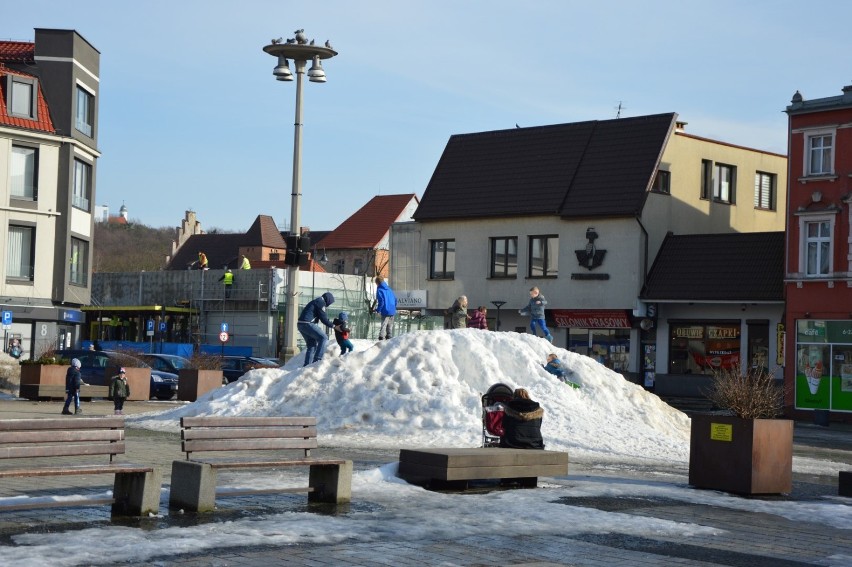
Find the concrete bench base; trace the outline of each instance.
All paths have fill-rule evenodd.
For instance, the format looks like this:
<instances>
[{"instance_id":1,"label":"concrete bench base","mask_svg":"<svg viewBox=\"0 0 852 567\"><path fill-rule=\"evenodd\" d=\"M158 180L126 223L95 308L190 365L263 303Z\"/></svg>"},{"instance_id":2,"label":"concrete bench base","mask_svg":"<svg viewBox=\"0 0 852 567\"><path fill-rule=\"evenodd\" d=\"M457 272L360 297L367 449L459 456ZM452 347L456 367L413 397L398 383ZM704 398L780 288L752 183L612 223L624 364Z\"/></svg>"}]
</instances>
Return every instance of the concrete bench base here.
<instances>
[{"instance_id":1,"label":"concrete bench base","mask_svg":"<svg viewBox=\"0 0 852 567\"><path fill-rule=\"evenodd\" d=\"M351 496L352 461L329 461L304 459L297 463L292 461L247 462L211 462L183 460L173 460L169 502L169 506L195 512L210 512L215 509L217 474L217 468L235 469L270 468L301 465L309 467L309 486L304 488L229 491L228 495L298 492L307 492L309 503L321 503L342 504L350 502Z\"/></svg>"},{"instance_id":2,"label":"concrete bench base","mask_svg":"<svg viewBox=\"0 0 852 567\"><path fill-rule=\"evenodd\" d=\"M563 476L568 474L568 453L562 452L535 450L493 448L435 448L419 450L405 449L400 451L399 477L413 484L425 485L431 488L465 488L468 481L494 479L514 482L524 487L535 487L539 476Z\"/></svg>"}]
</instances>

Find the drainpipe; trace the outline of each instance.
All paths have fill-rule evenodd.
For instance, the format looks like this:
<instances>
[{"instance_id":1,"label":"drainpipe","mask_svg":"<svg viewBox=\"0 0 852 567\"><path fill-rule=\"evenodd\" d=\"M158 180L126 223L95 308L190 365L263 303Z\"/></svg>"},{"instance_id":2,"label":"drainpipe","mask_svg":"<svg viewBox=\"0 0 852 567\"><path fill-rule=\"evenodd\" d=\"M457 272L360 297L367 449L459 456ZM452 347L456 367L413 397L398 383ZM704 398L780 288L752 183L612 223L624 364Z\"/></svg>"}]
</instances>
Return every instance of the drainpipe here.
<instances>
[{"instance_id":1,"label":"drainpipe","mask_svg":"<svg viewBox=\"0 0 852 567\"><path fill-rule=\"evenodd\" d=\"M648 269L648 264L649 236L648 232L645 228L641 221L640 217L637 214L636 220L643 234L643 238L644 246L642 264L642 271L641 284L640 289L643 288L645 283Z\"/></svg>"}]
</instances>

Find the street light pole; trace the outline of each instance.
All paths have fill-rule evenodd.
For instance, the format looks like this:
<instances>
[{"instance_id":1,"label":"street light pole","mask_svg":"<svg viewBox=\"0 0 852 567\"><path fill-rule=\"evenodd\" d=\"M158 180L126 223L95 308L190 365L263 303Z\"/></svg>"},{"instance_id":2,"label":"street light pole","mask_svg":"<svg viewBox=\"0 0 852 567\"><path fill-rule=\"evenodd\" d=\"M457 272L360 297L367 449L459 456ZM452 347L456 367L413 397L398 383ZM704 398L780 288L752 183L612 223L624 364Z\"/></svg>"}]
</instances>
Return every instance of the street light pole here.
<instances>
[{"instance_id":1,"label":"street light pole","mask_svg":"<svg viewBox=\"0 0 852 567\"><path fill-rule=\"evenodd\" d=\"M297 238L301 237L301 154L302 124L302 100L303 80L307 61L312 60L313 64L307 72L310 82L326 82L326 77L320 61L337 55L327 40L325 46L315 45L313 40L309 42L303 30L296 30L294 38L282 43L282 39L274 40L262 49L267 53L278 58L278 63L272 72L279 81L292 81L293 77L289 68L288 59L292 59L295 65L296 87L293 163L290 227L291 234ZM294 356L297 352L296 345L298 294L298 283L299 265L288 265L285 313L285 322L284 333L285 337L284 354L285 359Z\"/></svg>"},{"instance_id":2,"label":"street light pole","mask_svg":"<svg viewBox=\"0 0 852 567\"><path fill-rule=\"evenodd\" d=\"M499 331L501 326L500 311L501 307L508 302L501 300L496 300L491 302L497 309L497 313L496 330Z\"/></svg>"}]
</instances>

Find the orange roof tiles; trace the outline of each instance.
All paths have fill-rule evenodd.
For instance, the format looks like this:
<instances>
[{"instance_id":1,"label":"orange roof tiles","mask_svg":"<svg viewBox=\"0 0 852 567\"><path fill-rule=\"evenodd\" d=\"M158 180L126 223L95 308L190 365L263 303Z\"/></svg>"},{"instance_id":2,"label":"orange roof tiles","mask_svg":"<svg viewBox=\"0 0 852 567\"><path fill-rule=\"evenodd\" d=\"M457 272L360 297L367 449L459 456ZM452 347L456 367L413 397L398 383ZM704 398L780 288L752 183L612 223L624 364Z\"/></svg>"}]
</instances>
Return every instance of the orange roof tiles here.
<instances>
[{"instance_id":1,"label":"orange roof tiles","mask_svg":"<svg viewBox=\"0 0 852 567\"><path fill-rule=\"evenodd\" d=\"M375 248L383 239L388 232L391 226L400 216L411 201L417 199L416 194L406 194L390 195L373 197L370 201L346 220L327 236L322 239L322 247L328 249L356 249Z\"/></svg>"},{"instance_id":2,"label":"orange roof tiles","mask_svg":"<svg viewBox=\"0 0 852 567\"><path fill-rule=\"evenodd\" d=\"M28 42L0 41L0 125L10 126L46 132L55 133L47 104L39 81L38 85L37 106L37 121L18 117L10 116L6 104L6 98L7 80L2 78L11 75L32 78L38 78L34 75L11 67L3 63L34 63L34 44Z\"/></svg>"}]
</instances>

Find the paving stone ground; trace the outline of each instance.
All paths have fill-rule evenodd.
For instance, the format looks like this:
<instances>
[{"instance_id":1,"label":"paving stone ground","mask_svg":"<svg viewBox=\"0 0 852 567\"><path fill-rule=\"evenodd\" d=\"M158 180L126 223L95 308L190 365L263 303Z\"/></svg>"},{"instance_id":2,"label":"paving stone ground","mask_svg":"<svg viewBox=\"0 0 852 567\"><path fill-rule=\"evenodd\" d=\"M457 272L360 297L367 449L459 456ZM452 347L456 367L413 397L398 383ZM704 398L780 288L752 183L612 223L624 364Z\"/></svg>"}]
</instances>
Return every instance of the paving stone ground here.
<instances>
[{"instance_id":1,"label":"paving stone ground","mask_svg":"<svg viewBox=\"0 0 852 567\"><path fill-rule=\"evenodd\" d=\"M525 566L681 566L798 567L808 565L852 566L852 530L835 529L819 519L794 522L776 515L658 498L580 497L559 497L559 503L646 518L688 523L724 530L723 536L695 534L687 538L662 535L631 536L620 533L583 533L572 530L564 535L526 536L500 533L451 539L431 539L242 547L206 550L200 553L177 555L169 553L141 562L116 563L131 566L231 567L250 566ZM107 507L64 508L0 513L0 544L8 544L15 534L69 531L81 528L121 524L155 529L159 526L190 525L194 522L219 521L277 512L281 505L300 508L302 495L272 496L264 495L224 500L212 517L202 518L172 516L164 490L160 519L112 521ZM852 426L833 424L827 428L805 423L796 423L794 455L845 463L852 471ZM161 466L167 488L172 460L182 458L178 434L129 429L128 436L128 460ZM0 498L21 494L99 493L111 488L111 479L96 476L50 477L38 481L7 479L0 481ZM795 473L793 493L772 498L779 501L818 502L837 495L837 477ZM596 473L617 478L646 480L649 474L682 475L685 484L687 471L656 471L634 466L597 468L594 463L571 464L571 477ZM3 418L58 416L61 403L1 400L0 414ZM353 458L356 470L368 470L398 459L397 451L322 449L316 453ZM130 402L124 409L130 414L161 409L175 404L152 402ZM113 410L107 401L84 404L85 415L107 415Z\"/></svg>"}]
</instances>

